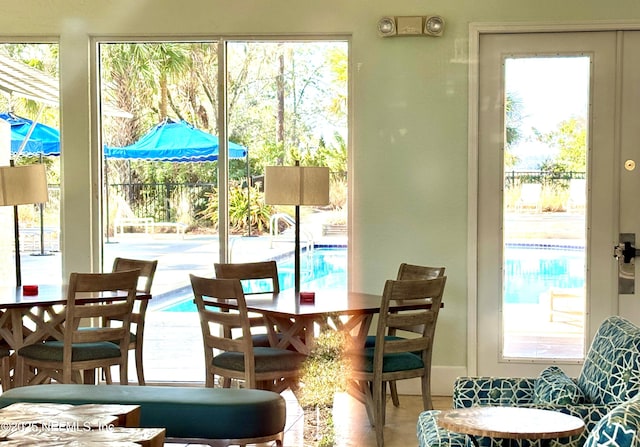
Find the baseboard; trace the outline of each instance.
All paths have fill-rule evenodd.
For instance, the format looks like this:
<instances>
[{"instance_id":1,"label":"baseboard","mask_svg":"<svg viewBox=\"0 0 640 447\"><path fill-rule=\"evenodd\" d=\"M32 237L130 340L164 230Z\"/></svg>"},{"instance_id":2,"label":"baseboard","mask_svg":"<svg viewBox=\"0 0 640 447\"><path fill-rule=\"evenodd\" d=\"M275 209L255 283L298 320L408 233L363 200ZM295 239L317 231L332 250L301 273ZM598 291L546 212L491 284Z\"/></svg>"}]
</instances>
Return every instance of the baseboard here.
<instances>
[{"instance_id":1,"label":"baseboard","mask_svg":"<svg viewBox=\"0 0 640 447\"><path fill-rule=\"evenodd\" d=\"M454 380L458 377L465 376L467 373L466 367L442 366L435 366L431 368L431 393L435 396L452 396ZM421 395L420 379L410 379L397 381L398 393L408 395Z\"/></svg>"}]
</instances>

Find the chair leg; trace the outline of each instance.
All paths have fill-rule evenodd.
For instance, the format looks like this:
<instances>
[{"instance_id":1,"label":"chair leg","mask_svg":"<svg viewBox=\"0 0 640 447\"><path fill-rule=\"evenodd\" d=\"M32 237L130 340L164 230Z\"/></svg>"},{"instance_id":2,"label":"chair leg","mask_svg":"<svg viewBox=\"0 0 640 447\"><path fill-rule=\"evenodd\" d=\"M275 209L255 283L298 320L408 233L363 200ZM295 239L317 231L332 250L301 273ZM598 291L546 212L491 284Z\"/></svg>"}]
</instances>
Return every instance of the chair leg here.
<instances>
[{"instance_id":1,"label":"chair leg","mask_svg":"<svg viewBox=\"0 0 640 447\"><path fill-rule=\"evenodd\" d=\"M103 368L103 371L106 385L107 384L112 384L112 379L111 368L110 366L108 367Z\"/></svg>"},{"instance_id":2,"label":"chair leg","mask_svg":"<svg viewBox=\"0 0 640 447\"><path fill-rule=\"evenodd\" d=\"M140 344L136 344L135 351L135 359L138 382L139 386L143 386L146 384L145 382L143 366L143 357L142 342L138 343Z\"/></svg>"},{"instance_id":3,"label":"chair leg","mask_svg":"<svg viewBox=\"0 0 640 447\"><path fill-rule=\"evenodd\" d=\"M428 372L423 376L421 378L421 383L422 391L423 407L425 411L433 409L432 397L431 396L430 377L430 373Z\"/></svg>"},{"instance_id":4,"label":"chair leg","mask_svg":"<svg viewBox=\"0 0 640 447\"><path fill-rule=\"evenodd\" d=\"M399 397L398 395L396 381L390 381L389 384L390 392L393 404L395 407L399 407Z\"/></svg>"},{"instance_id":5,"label":"chair leg","mask_svg":"<svg viewBox=\"0 0 640 447\"><path fill-rule=\"evenodd\" d=\"M94 384L96 383L96 379L95 374L96 376L96 370L94 369L87 369L89 370L84 370L83 373L82 382L75 382L78 383L90 384ZM79 380L77 377L75 380Z\"/></svg>"},{"instance_id":6,"label":"chair leg","mask_svg":"<svg viewBox=\"0 0 640 447\"><path fill-rule=\"evenodd\" d=\"M383 434L385 422L386 389L386 385L385 382L378 381L373 383L372 395L374 402L374 414L375 422L376 442L378 447L384 447L384 438Z\"/></svg>"}]
</instances>

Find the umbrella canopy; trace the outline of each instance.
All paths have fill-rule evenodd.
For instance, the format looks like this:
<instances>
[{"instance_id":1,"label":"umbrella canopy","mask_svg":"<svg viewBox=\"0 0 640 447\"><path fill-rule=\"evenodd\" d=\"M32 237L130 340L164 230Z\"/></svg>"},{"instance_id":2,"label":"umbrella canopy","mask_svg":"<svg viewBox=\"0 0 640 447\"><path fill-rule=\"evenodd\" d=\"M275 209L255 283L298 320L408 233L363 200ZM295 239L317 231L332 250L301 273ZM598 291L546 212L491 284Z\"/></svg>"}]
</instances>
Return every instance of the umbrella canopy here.
<instances>
[{"instance_id":1,"label":"umbrella canopy","mask_svg":"<svg viewBox=\"0 0 640 447\"><path fill-rule=\"evenodd\" d=\"M51 155L56 156L60 156L60 134L58 130L52 127L36 122L29 136L30 130L34 124L32 120L20 117L12 113L4 113L0 115L0 119L7 121L11 127L11 153L16 155L28 134L29 138L21 154L22 155L37 155L41 154L45 156Z\"/></svg>"},{"instance_id":2,"label":"umbrella canopy","mask_svg":"<svg viewBox=\"0 0 640 447\"><path fill-rule=\"evenodd\" d=\"M137 142L125 147L104 147L104 154L106 158L119 159L146 160L178 162L192 162L217 161L219 152L219 142L218 137L198 129L186 121L166 120L154 127ZM229 141L229 158L244 158L247 154L247 148Z\"/></svg>"}]
</instances>

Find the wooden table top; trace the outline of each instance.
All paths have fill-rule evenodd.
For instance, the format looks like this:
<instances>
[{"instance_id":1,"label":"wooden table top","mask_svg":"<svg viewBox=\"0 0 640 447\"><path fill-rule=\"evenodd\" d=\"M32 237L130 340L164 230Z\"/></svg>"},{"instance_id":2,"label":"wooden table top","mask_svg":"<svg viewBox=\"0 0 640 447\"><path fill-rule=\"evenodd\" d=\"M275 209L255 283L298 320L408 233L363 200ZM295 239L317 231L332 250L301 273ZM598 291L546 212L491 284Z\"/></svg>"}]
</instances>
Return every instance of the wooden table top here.
<instances>
[{"instance_id":1,"label":"wooden table top","mask_svg":"<svg viewBox=\"0 0 640 447\"><path fill-rule=\"evenodd\" d=\"M437 423L441 427L454 432L477 436L507 439L549 439L566 437L579 434L585 429L584 420L561 412L521 407L472 407L442 411L437 418Z\"/></svg>"},{"instance_id":2,"label":"wooden table top","mask_svg":"<svg viewBox=\"0 0 640 447\"><path fill-rule=\"evenodd\" d=\"M62 304L66 304L67 288L65 285L38 285L38 295L23 295L23 287L9 286L0 286L0 309L23 308L27 308L41 306L48 306ZM122 297L124 292L120 293L114 292L107 292L98 294L90 294L78 295L84 303L99 302L112 297ZM136 299L151 299L151 295L139 292Z\"/></svg>"},{"instance_id":3,"label":"wooden table top","mask_svg":"<svg viewBox=\"0 0 640 447\"><path fill-rule=\"evenodd\" d=\"M308 317L312 318L332 314L352 315L357 314L374 314L379 312L381 303L381 295L341 290L315 290L315 298L313 303L301 302L299 297L291 288L279 293L249 294L245 296L248 311L283 317ZM223 299L217 299L205 298L205 303L227 308L236 308ZM413 305L393 306L392 309L403 309L410 310L419 306Z\"/></svg>"}]
</instances>

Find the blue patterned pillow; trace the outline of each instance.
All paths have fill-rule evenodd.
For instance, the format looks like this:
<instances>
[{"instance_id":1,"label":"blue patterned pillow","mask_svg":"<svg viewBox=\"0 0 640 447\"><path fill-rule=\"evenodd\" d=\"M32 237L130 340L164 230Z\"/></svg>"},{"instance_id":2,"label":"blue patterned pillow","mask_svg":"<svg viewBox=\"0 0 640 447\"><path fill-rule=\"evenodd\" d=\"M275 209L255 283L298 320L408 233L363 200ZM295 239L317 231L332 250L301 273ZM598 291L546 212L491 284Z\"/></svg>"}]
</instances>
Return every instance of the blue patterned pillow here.
<instances>
[{"instance_id":1,"label":"blue patterned pillow","mask_svg":"<svg viewBox=\"0 0 640 447\"><path fill-rule=\"evenodd\" d=\"M543 404L569 405L582 403L586 400L583 393L574 381L570 378L557 366L550 366L541 372L540 376L536 380L534 386L534 403Z\"/></svg>"}]
</instances>

